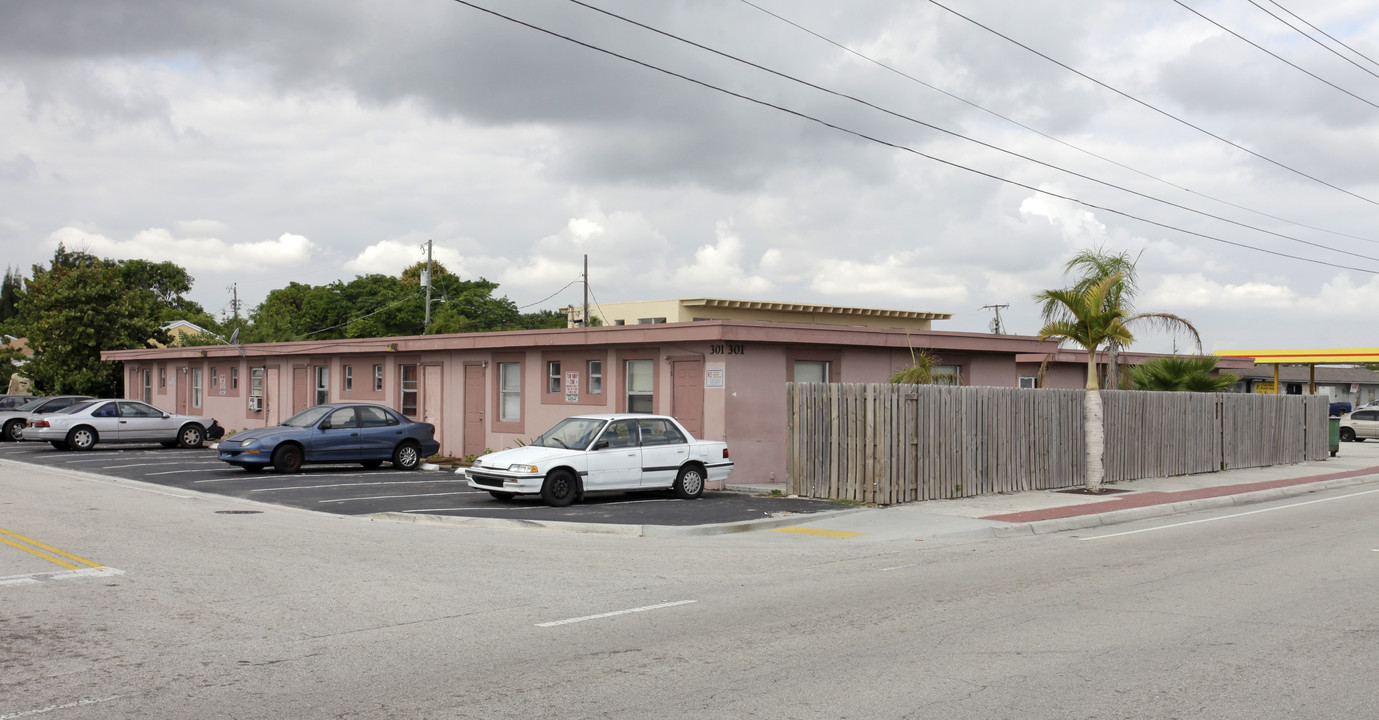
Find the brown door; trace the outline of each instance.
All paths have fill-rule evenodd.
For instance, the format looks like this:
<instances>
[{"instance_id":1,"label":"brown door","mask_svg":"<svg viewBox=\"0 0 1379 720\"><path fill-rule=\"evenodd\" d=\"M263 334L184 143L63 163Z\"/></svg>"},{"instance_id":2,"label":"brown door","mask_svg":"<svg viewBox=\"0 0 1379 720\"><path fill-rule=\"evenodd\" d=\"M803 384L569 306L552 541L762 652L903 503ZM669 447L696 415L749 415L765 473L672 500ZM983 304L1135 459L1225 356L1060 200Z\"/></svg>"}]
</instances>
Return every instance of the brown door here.
<instances>
[{"instance_id":1,"label":"brown door","mask_svg":"<svg viewBox=\"0 0 1379 720\"><path fill-rule=\"evenodd\" d=\"M481 365L465 365L463 440L463 455L480 455L485 448L486 438L486 428L484 416L485 402L485 371Z\"/></svg>"},{"instance_id":2,"label":"brown door","mask_svg":"<svg viewBox=\"0 0 1379 720\"><path fill-rule=\"evenodd\" d=\"M704 384L704 363L701 359L690 361L675 361L672 365L673 381L672 414L695 438L702 438L703 428Z\"/></svg>"},{"instance_id":3,"label":"brown door","mask_svg":"<svg viewBox=\"0 0 1379 720\"><path fill-rule=\"evenodd\" d=\"M309 406L310 388L308 381L308 371L306 367L293 367L293 376L292 392L293 400L293 415L305 409Z\"/></svg>"},{"instance_id":4,"label":"brown door","mask_svg":"<svg viewBox=\"0 0 1379 720\"><path fill-rule=\"evenodd\" d=\"M421 421L430 423L436 427L435 436L437 440L441 440L443 435L442 423L443 413L443 379L442 365L425 365L423 369L420 416Z\"/></svg>"},{"instance_id":5,"label":"brown door","mask_svg":"<svg viewBox=\"0 0 1379 720\"><path fill-rule=\"evenodd\" d=\"M190 369L186 366L182 366L173 369L173 382L175 383L176 409L177 414L187 414L188 390L190 383Z\"/></svg>"},{"instance_id":6,"label":"brown door","mask_svg":"<svg viewBox=\"0 0 1379 720\"><path fill-rule=\"evenodd\" d=\"M262 402L265 421L265 426L276 425L286 418L282 416L277 400L279 395L279 371L277 367L268 367L265 371Z\"/></svg>"}]
</instances>

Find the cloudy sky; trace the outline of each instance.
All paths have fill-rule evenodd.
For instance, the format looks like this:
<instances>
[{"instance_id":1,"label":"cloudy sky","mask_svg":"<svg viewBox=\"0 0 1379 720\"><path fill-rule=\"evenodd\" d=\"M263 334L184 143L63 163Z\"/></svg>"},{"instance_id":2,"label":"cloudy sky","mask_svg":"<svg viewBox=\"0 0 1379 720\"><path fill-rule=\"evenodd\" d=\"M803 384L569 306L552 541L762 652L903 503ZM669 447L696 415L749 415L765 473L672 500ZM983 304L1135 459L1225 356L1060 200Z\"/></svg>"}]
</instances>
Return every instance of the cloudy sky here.
<instances>
[{"instance_id":1,"label":"cloudy sky","mask_svg":"<svg viewBox=\"0 0 1379 720\"><path fill-rule=\"evenodd\" d=\"M214 313L227 313L234 284L247 310L291 280L320 284L373 272L394 273L424 257L423 242L433 239L436 258L466 278L486 277L526 311L580 303L583 257L597 302L705 296L952 312L936 329L987 332L996 304L1009 333L1037 333L1033 293L1063 284L1062 265L1082 248L1141 254L1139 310L1179 313L1201 329L1207 349L1378 346L1379 274L1379 63L1379 9L1373 0L1105 0L910 0L664 0L390 0L73 1L7 3L0 15L0 263L24 270L48 259L59 242L106 257L172 260L195 276L192 298ZM1170 350L1176 339L1146 333L1137 349Z\"/></svg>"}]
</instances>

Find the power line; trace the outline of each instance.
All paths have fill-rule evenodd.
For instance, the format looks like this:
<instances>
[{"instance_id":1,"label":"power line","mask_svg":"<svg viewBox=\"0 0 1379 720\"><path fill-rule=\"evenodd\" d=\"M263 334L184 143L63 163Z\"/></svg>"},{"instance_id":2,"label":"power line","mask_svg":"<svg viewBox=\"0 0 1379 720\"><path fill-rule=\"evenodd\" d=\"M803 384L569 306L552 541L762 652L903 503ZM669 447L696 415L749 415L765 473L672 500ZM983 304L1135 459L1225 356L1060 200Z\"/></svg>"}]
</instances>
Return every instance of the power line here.
<instances>
[{"instance_id":1,"label":"power line","mask_svg":"<svg viewBox=\"0 0 1379 720\"><path fill-rule=\"evenodd\" d=\"M1271 214L1226 200L1173 182L1086 149L1040 130L934 85L871 57L748 0L738 1L817 38L850 54L906 79L1056 143L1168 186L1234 208L1277 221L1320 232L1370 243L1379 243L1377 240L1319 227Z\"/></svg>"},{"instance_id":2,"label":"power line","mask_svg":"<svg viewBox=\"0 0 1379 720\"><path fill-rule=\"evenodd\" d=\"M1336 50L1295 26L1277 14L1261 5L1255 0L1246 0L1251 4L1278 21L1314 43L1364 72L1379 79L1379 75Z\"/></svg>"},{"instance_id":3,"label":"power line","mask_svg":"<svg viewBox=\"0 0 1379 720\"><path fill-rule=\"evenodd\" d=\"M1379 105L1317 75L1286 59L1225 26L1179 0L1171 0L1175 3L1213 25L1261 51L1318 81L1323 83L1372 107L1379 109Z\"/></svg>"},{"instance_id":4,"label":"power line","mask_svg":"<svg viewBox=\"0 0 1379 720\"><path fill-rule=\"evenodd\" d=\"M1102 87L1146 108L1184 125L1285 170L1373 205L1379 205L1379 201L1374 200L1338 186L1273 159L1201 127L1078 70L966 16L934 0L927 0L932 4L976 26Z\"/></svg>"},{"instance_id":5,"label":"power line","mask_svg":"<svg viewBox=\"0 0 1379 720\"><path fill-rule=\"evenodd\" d=\"M578 277L565 286L543 299L526 305L518 306L517 309L522 310L543 303L559 294L582 279Z\"/></svg>"},{"instance_id":6,"label":"power line","mask_svg":"<svg viewBox=\"0 0 1379 720\"><path fill-rule=\"evenodd\" d=\"M832 90L704 45L594 6L580 0L568 0L577 5L705 51L822 92L851 101L894 117L1015 157L1095 183L1178 209L1295 242L1361 259L1379 262L1379 258L1339 249L1251 225L1154 196L1112 183L979 140L879 106L851 95Z\"/></svg>"},{"instance_id":7,"label":"power line","mask_svg":"<svg viewBox=\"0 0 1379 720\"><path fill-rule=\"evenodd\" d=\"M1031 191L1155 226L1212 241L1276 256L1335 268L1375 274L1379 271L1342 265L1317 259L1283 253L1190 230L1023 183L937 157L911 148L855 131L804 113L736 92L585 42L475 4L466 0L452 0L457 3L510 22L681 80L743 100L779 111L870 142L925 158L939 163Z\"/></svg>"},{"instance_id":8,"label":"power line","mask_svg":"<svg viewBox=\"0 0 1379 720\"><path fill-rule=\"evenodd\" d=\"M1379 61L1376 61L1366 55L1351 47L1342 41L1304 19L1274 0L1270 0L1271 3L1309 27L1361 57L1373 64L1379 65Z\"/></svg>"}]
</instances>

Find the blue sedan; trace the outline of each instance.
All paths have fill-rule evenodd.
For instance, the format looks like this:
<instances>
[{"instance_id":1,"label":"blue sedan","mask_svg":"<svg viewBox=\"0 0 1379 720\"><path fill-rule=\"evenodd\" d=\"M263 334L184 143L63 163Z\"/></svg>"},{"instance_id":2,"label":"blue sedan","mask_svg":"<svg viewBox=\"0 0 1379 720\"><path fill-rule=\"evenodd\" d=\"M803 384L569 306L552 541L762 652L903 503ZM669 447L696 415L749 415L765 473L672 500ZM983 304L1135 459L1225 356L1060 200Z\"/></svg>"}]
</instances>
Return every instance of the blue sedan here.
<instances>
[{"instance_id":1,"label":"blue sedan","mask_svg":"<svg viewBox=\"0 0 1379 720\"><path fill-rule=\"evenodd\" d=\"M277 426L242 432L219 442L218 459L251 472L259 472L271 464L280 473L296 473L305 463L359 463L368 468L379 467L385 459L401 470L416 469L423 459L440 452L432 424L412 421L391 409L380 405L334 403L315 406L296 414Z\"/></svg>"}]
</instances>

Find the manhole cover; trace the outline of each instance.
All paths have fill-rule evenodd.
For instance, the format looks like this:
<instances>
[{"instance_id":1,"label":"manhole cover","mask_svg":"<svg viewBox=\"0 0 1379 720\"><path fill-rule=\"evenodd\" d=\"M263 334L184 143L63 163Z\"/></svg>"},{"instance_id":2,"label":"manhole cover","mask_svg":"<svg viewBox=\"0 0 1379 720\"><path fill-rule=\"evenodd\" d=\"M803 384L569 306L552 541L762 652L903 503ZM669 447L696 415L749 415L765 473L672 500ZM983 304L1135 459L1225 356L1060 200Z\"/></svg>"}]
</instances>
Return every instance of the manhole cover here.
<instances>
[{"instance_id":1,"label":"manhole cover","mask_svg":"<svg viewBox=\"0 0 1379 720\"><path fill-rule=\"evenodd\" d=\"M260 514L264 511L236 510L224 510L220 511L214 511L218 514L245 515L250 514Z\"/></svg>"}]
</instances>

